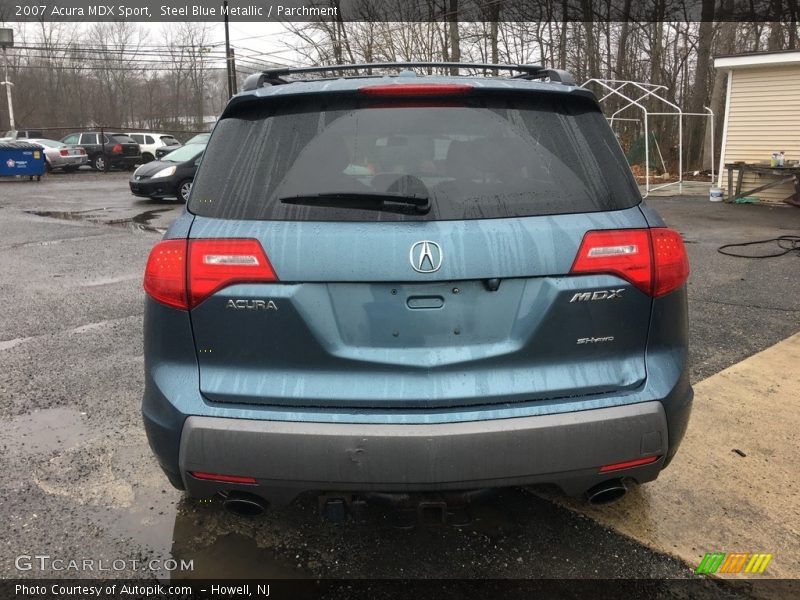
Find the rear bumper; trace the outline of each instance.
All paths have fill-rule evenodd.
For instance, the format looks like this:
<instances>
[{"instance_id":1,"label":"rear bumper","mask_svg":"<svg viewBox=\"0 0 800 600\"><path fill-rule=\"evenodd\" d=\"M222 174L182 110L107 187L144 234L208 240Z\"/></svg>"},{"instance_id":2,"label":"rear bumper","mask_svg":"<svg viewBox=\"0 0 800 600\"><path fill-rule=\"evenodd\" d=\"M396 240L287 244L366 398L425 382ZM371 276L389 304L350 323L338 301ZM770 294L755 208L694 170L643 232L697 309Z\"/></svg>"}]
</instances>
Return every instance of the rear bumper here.
<instances>
[{"instance_id":1,"label":"rear bumper","mask_svg":"<svg viewBox=\"0 0 800 600\"><path fill-rule=\"evenodd\" d=\"M125 156L114 155L110 155L107 159L110 165L117 166L125 166L129 167L142 163L141 155Z\"/></svg>"},{"instance_id":2,"label":"rear bumper","mask_svg":"<svg viewBox=\"0 0 800 600\"><path fill-rule=\"evenodd\" d=\"M191 496L204 497L224 490L237 489L258 493L273 502L284 502L304 491L383 491L460 490L542 483L556 484L569 494L578 495L599 482L623 476L645 482L656 478L668 453L668 425L662 402L654 401L578 412L495 420L432 424L356 424L268 421L192 416L185 420L180 441L179 466L185 487ZM198 472L256 477L257 485L235 485L196 479L190 472ZM658 455L659 459L650 464L610 473L599 473L599 466Z\"/></svg>"},{"instance_id":3,"label":"rear bumper","mask_svg":"<svg viewBox=\"0 0 800 600\"><path fill-rule=\"evenodd\" d=\"M56 157L51 160L51 167L54 168L76 167L88 164L88 156L82 156Z\"/></svg>"}]
</instances>

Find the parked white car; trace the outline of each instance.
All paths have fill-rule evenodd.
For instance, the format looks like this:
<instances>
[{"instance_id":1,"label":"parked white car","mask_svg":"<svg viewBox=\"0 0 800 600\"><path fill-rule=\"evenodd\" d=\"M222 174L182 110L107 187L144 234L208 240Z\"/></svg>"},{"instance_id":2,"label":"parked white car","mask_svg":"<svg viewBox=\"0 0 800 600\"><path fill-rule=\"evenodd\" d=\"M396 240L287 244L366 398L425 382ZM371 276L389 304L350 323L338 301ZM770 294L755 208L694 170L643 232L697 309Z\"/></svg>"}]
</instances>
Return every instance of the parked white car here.
<instances>
[{"instance_id":1,"label":"parked white car","mask_svg":"<svg viewBox=\"0 0 800 600\"><path fill-rule=\"evenodd\" d=\"M155 159L156 155L156 149L161 147L178 145L181 143L170 134L164 134L149 132L135 132L127 134L139 144L143 162L146 163Z\"/></svg>"}]
</instances>

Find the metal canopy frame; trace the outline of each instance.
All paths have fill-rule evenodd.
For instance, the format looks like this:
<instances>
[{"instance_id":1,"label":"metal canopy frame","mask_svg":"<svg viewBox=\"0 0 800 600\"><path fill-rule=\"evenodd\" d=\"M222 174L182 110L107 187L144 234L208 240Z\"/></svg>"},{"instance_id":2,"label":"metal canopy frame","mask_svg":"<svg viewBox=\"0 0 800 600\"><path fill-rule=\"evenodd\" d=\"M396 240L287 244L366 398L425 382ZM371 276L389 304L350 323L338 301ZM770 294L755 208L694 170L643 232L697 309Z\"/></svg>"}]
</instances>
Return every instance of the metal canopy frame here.
<instances>
[{"instance_id":1,"label":"metal canopy frame","mask_svg":"<svg viewBox=\"0 0 800 600\"><path fill-rule=\"evenodd\" d=\"M595 84L607 92L597 100L601 104L612 96L621 97L626 104L606 118L612 127L615 121L628 121L643 122L645 138L645 196L652 191L683 183L683 118L687 116L709 118L711 125L711 146L712 150L711 171L711 182L714 183L714 149L715 145L714 112L704 105L704 113L687 113L658 93L667 90L667 86L625 80L591 78L579 86L585 88L590 84ZM678 118L678 144L679 172L677 181L653 187L650 186L650 139L649 120L650 116L669 116ZM667 108L660 112L649 111L644 103L649 100L654 100ZM641 118L624 118L617 115L633 108L641 110ZM666 167L657 141L655 145L663 166Z\"/></svg>"}]
</instances>

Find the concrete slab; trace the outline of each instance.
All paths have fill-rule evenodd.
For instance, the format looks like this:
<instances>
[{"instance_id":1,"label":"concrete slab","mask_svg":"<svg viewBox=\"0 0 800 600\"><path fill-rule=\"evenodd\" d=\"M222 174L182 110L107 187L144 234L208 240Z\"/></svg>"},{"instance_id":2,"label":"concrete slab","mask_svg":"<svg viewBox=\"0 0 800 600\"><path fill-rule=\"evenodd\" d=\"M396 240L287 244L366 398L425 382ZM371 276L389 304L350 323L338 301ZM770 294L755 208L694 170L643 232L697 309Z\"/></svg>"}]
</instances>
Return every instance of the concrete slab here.
<instances>
[{"instance_id":1,"label":"concrete slab","mask_svg":"<svg viewBox=\"0 0 800 600\"><path fill-rule=\"evenodd\" d=\"M557 497L553 499L658 551L676 556L695 568L706 552L726 552L772 553L773 557L764 574L756 577L800 578L800 467L797 460L800 440L800 333L781 342L695 385L695 404L688 432L674 461L655 482L634 489L617 504L594 507L582 502Z\"/></svg>"},{"instance_id":2,"label":"concrete slab","mask_svg":"<svg viewBox=\"0 0 800 600\"><path fill-rule=\"evenodd\" d=\"M651 190L648 194L644 185L639 186L640 191L644 197L662 197L685 196L702 196L708 199L710 194L710 189L714 186L710 179L707 181L688 181L666 185L655 180L651 181Z\"/></svg>"}]
</instances>

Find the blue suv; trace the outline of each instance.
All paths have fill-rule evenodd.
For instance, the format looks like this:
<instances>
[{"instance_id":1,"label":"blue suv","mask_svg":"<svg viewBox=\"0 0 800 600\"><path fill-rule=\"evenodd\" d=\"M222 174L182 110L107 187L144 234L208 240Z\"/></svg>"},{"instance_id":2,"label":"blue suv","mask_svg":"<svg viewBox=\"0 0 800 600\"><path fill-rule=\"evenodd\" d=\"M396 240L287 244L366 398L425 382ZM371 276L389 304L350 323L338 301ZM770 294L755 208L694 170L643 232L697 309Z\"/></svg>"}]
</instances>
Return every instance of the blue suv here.
<instances>
[{"instance_id":1,"label":"blue suv","mask_svg":"<svg viewBox=\"0 0 800 600\"><path fill-rule=\"evenodd\" d=\"M612 501L625 493L624 478L641 483L655 479L675 454L688 422L692 397L687 371L687 258L681 237L644 204L624 156L592 93L575 85L568 73L530 65L458 65L463 68L510 71L514 76L439 76L414 74L424 63L390 63L273 70L251 76L222 113L205 152L185 211L152 250L146 268L144 421L151 447L172 484L195 497L223 496L233 510L255 513L268 503L286 503L302 492L351 494L462 490L549 483L572 495L587 493L594 502Z\"/></svg>"}]
</instances>

